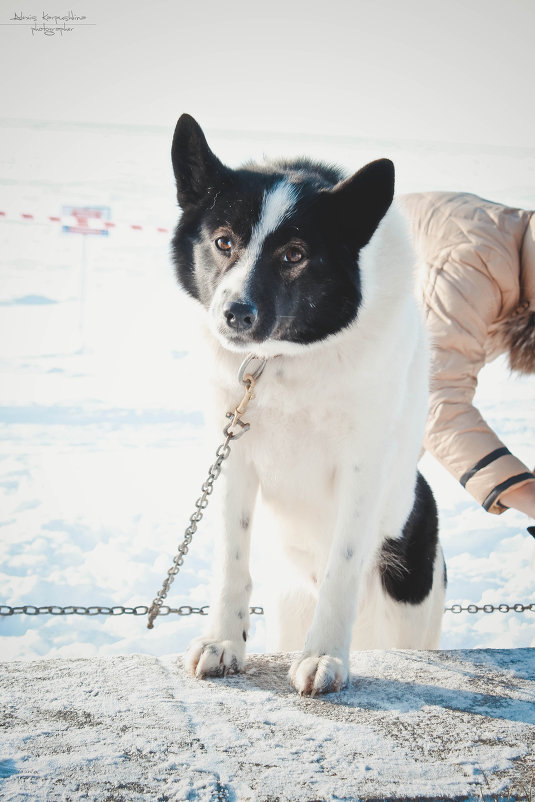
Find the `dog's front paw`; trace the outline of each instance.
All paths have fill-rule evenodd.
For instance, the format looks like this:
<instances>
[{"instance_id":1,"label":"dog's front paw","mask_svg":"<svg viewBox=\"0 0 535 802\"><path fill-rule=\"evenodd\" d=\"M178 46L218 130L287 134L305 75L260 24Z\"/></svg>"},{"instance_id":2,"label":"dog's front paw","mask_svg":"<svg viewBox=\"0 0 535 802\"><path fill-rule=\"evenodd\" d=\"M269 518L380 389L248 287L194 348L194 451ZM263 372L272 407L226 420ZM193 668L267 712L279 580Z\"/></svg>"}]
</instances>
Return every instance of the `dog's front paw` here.
<instances>
[{"instance_id":1,"label":"dog's front paw","mask_svg":"<svg viewBox=\"0 0 535 802\"><path fill-rule=\"evenodd\" d=\"M291 682L300 695L308 695L312 696L339 691L347 682L349 673L347 664L340 659L329 655L312 655L304 652L292 664L289 674Z\"/></svg>"},{"instance_id":2,"label":"dog's front paw","mask_svg":"<svg viewBox=\"0 0 535 802\"><path fill-rule=\"evenodd\" d=\"M197 678L202 678L210 676L223 676L243 672L245 663L245 644L238 641L228 640L213 640L201 637L194 640L190 645L185 656L186 669Z\"/></svg>"}]
</instances>

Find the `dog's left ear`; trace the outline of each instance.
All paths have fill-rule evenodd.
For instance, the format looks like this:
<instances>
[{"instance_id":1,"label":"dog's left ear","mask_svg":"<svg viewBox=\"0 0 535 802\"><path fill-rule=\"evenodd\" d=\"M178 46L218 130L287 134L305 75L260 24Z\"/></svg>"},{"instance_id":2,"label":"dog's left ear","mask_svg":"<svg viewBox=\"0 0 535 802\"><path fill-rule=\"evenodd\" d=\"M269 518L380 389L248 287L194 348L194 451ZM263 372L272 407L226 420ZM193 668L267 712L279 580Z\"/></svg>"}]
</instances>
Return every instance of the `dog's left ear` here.
<instances>
[{"instance_id":1,"label":"dog's left ear","mask_svg":"<svg viewBox=\"0 0 535 802\"><path fill-rule=\"evenodd\" d=\"M350 234L360 249L368 243L391 204L394 196L395 173L393 162L385 158L370 162L351 177L339 183L328 192L331 196L337 221L343 225L346 231Z\"/></svg>"},{"instance_id":2,"label":"dog's left ear","mask_svg":"<svg viewBox=\"0 0 535 802\"><path fill-rule=\"evenodd\" d=\"M208 198L214 196L217 190L214 188L219 185L229 171L211 151L201 128L194 118L187 114L183 114L179 119L176 126L173 138L171 153L173 167L177 188L177 196L180 207L184 210L189 207L198 205Z\"/></svg>"}]
</instances>

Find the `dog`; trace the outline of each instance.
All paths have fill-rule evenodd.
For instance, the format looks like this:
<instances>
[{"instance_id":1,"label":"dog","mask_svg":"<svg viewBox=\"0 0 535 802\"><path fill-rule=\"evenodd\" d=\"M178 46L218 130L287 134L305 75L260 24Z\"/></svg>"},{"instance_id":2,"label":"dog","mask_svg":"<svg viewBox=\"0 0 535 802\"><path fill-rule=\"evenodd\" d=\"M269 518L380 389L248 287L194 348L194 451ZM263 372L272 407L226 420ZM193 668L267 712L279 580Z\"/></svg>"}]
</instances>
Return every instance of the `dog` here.
<instances>
[{"instance_id":1,"label":"dog","mask_svg":"<svg viewBox=\"0 0 535 802\"><path fill-rule=\"evenodd\" d=\"M348 682L350 649L437 649L444 603L445 566L438 538L437 510L431 489L417 469L427 410L427 348L423 321L414 294L414 256L405 221L394 200L394 166L388 158L374 161L347 178L336 168L304 159L247 164L237 170L227 167L212 153L200 125L186 113L177 121L171 153L181 215L171 244L178 284L199 303L213 356L215 406L224 414L239 402L238 368L247 355L266 362L247 413L250 432L235 446L223 469L223 534L220 587L209 615L208 632L193 642L186 653L186 668L199 679L244 671L251 587L249 546L257 495L271 512L294 573L278 614L278 650L298 652L290 668L290 681L302 696L337 691Z\"/></svg>"}]
</instances>

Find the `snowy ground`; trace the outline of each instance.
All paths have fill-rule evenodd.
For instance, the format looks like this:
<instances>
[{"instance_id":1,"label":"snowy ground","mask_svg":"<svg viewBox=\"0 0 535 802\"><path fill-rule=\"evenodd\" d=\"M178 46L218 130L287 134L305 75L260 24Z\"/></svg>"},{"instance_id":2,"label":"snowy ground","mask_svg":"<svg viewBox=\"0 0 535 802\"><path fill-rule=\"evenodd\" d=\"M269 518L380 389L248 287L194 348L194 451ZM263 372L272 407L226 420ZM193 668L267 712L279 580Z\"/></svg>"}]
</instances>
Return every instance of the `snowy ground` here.
<instances>
[{"instance_id":1,"label":"snowy ground","mask_svg":"<svg viewBox=\"0 0 535 802\"><path fill-rule=\"evenodd\" d=\"M535 766L535 654L530 648L511 651L423 652L398 651L353 653L351 661L351 683L341 693L313 699L298 696L286 681L290 655L253 655L244 675L200 682L187 675L179 658L140 655L0 663L0 696L4 695L4 729L0 750L1 797L6 802L28 800L78 800L133 802L140 800L196 800L200 802L291 802L409 800L527 800Z\"/></svg>"},{"instance_id":2,"label":"snowy ground","mask_svg":"<svg viewBox=\"0 0 535 802\"><path fill-rule=\"evenodd\" d=\"M174 225L175 205L169 159L170 132L154 129L84 127L80 125L2 125L0 120L0 201L2 242L0 300L0 451L1 603L12 605L137 605L150 603L170 563L218 443L206 443L203 431L203 368L190 356L195 338L190 309L175 286L168 254L168 236L155 229ZM426 189L464 189L504 202L535 208L535 151L334 139L233 135L213 131L210 142L221 157L232 164L257 156L306 153L355 169L368 159L388 155L396 161L399 192ZM526 520L512 511L498 517L485 514L431 458L425 457L422 466L437 495L449 575L448 603L535 602L534 542L525 532ZM148 653L158 655L182 651L203 622L199 617L161 619L149 634L143 617L13 617L0 619L0 659ZM534 379L511 379L502 363L487 368L478 391L479 406L510 448L531 466L535 461ZM445 615L442 649L530 646L535 637L535 613ZM172 605L209 603L210 562L217 525L216 504L208 513L169 599ZM145 225L143 232L119 227L108 237L86 241L87 272L82 271L83 237L65 234L45 217L58 214L63 204L109 204L114 222ZM269 573L256 568L253 604L262 605ZM264 622L257 618L250 648L255 652L265 650ZM35 213L37 222L22 222L19 212Z\"/></svg>"}]
</instances>

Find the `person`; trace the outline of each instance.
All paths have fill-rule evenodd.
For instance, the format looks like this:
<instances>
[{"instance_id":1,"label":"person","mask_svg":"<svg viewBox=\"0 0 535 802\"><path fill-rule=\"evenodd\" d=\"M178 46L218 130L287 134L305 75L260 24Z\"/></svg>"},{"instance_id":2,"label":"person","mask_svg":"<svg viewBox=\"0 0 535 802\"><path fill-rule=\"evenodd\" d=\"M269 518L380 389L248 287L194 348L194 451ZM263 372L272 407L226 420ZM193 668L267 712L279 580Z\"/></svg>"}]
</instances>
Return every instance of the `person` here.
<instances>
[{"instance_id":1,"label":"person","mask_svg":"<svg viewBox=\"0 0 535 802\"><path fill-rule=\"evenodd\" d=\"M469 193L425 192L401 196L408 217L421 267L420 284L431 343L431 372L430 405L424 445L489 513L500 514L512 507L535 519L535 473L511 452L485 421L473 403L479 373L482 367L500 354L508 353L511 370L526 374L535 374L535 213L494 203ZM535 527L529 527L529 532L535 536Z\"/></svg>"}]
</instances>

